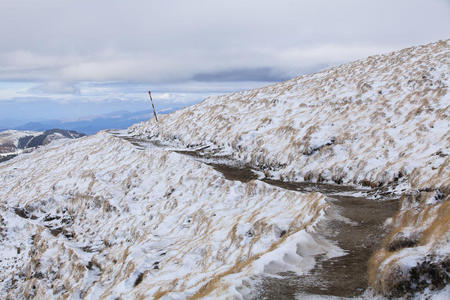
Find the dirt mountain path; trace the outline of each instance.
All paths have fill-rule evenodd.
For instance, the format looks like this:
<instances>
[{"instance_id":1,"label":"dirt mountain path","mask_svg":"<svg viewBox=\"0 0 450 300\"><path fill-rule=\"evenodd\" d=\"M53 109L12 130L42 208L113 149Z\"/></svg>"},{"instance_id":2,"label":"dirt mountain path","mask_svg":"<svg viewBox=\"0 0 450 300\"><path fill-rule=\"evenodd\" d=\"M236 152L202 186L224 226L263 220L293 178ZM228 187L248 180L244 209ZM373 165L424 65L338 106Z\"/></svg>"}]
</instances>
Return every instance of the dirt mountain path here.
<instances>
[{"instance_id":1,"label":"dirt mountain path","mask_svg":"<svg viewBox=\"0 0 450 300\"><path fill-rule=\"evenodd\" d=\"M226 179L247 182L251 180L260 180L268 184L294 191L307 192L316 191L326 195L333 208L330 216L320 223L317 228L318 235L337 244L340 248L346 251L345 255L329 259L319 256L314 268L306 274L300 276L291 272L281 273L279 278L269 277L262 278L258 287L258 294L257 299L294 299L300 296L316 295L346 297L353 297L361 295L368 288L367 277L367 264L371 255L379 246L386 233L383 225L387 218L391 217L399 208L399 200L394 196L380 189L361 189L349 186L302 182L285 182L261 177L261 172L250 167L235 161L228 157L222 157L205 154L204 149L190 150L171 149L155 141L137 139L119 132L109 132L115 136L131 143L138 149L142 150L152 147L164 148L168 151L190 156L194 159L207 164L223 174Z\"/></svg>"}]
</instances>

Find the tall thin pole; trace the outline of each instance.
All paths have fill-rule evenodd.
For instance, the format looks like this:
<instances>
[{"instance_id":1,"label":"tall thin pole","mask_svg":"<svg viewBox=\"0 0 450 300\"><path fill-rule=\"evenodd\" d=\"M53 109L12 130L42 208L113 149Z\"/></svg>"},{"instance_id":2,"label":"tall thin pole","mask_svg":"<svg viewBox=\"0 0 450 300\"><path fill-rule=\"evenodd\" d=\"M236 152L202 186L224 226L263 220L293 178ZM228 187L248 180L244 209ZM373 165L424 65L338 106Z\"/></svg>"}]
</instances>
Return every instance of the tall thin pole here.
<instances>
[{"instance_id":1,"label":"tall thin pole","mask_svg":"<svg viewBox=\"0 0 450 300\"><path fill-rule=\"evenodd\" d=\"M158 120L155 108L153 102L151 94L151 91L150 90L148 91L149 95L153 110L153 113L156 120L158 123Z\"/></svg>"}]
</instances>

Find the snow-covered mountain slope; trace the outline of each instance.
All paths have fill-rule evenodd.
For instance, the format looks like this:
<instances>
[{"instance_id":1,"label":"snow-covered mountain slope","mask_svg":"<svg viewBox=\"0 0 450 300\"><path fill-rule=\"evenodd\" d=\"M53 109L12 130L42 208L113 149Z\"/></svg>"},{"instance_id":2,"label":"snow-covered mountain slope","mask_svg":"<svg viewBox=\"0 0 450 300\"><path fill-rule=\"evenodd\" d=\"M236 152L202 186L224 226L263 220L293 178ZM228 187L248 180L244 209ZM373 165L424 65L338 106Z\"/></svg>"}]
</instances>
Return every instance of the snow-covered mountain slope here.
<instances>
[{"instance_id":1,"label":"snow-covered mountain slope","mask_svg":"<svg viewBox=\"0 0 450 300\"><path fill-rule=\"evenodd\" d=\"M450 98L448 92L449 79L450 49L449 41L442 41L428 45L409 48L389 54L376 56L326 70L315 74L302 76L282 83L262 88L207 99L201 103L162 117L157 125L154 120L131 127L131 133L176 144L189 145L208 145L228 153L240 160L259 167L271 170L272 175L292 180L321 180L348 183L366 183L376 184L390 182L402 176L409 176L409 181L414 188L438 188L447 186L450 173L448 166L449 156L449 112Z\"/></svg>"},{"instance_id":2,"label":"snow-covered mountain slope","mask_svg":"<svg viewBox=\"0 0 450 300\"><path fill-rule=\"evenodd\" d=\"M0 222L0 293L3 298L17 299L35 297L42 299L71 296L91 299L121 297L125 299L149 298L182 299L191 296L227 297L249 295L253 291L247 287L252 276L275 273L281 270L290 270L301 274L314 266L314 255L321 254L328 256L341 255L343 251L314 235L314 226L324 215L329 205L322 194L287 191L258 181L243 182L227 180L211 167L183 155L155 148L139 151L128 142L105 133L72 141L59 141L0 165Z\"/></svg>"},{"instance_id":3,"label":"snow-covered mountain slope","mask_svg":"<svg viewBox=\"0 0 450 300\"><path fill-rule=\"evenodd\" d=\"M25 150L29 152L33 149L40 146L46 145L55 140L62 139L73 139L81 137L85 135L74 131L58 129L53 129L42 132L30 131L7 130L0 133L0 162L10 159L21 153Z\"/></svg>"},{"instance_id":4,"label":"snow-covered mountain slope","mask_svg":"<svg viewBox=\"0 0 450 300\"><path fill-rule=\"evenodd\" d=\"M29 137L33 137L38 135L41 134L40 132L30 131L5 130L7 131L4 131L0 132L0 153L8 153L15 152L20 148L19 146L20 142L19 144L20 139L22 139L29 136Z\"/></svg>"},{"instance_id":5,"label":"snow-covered mountain slope","mask_svg":"<svg viewBox=\"0 0 450 300\"><path fill-rule=\"evenodd\" d=\"M210 98L199 104L160 118L159 124L153 120L130 127L129 133L138 137L153 139L165 144L189 147L208 147L211 155L226 155L265 172L266 176L294 181L320 181L377 186L395 183L397 192L402 193L402 208L390 223L392 233L386 240L383 248L371 259L370 276L371 284L379 293L402 295L412 290L420 290L429 285L441 287L449 282L450 240L450 168L449 93L450 39L422 46L413 47L387 54L374 56L310 75L301 76L285 82L258 89Z\"/></svg>"}]
</instances>

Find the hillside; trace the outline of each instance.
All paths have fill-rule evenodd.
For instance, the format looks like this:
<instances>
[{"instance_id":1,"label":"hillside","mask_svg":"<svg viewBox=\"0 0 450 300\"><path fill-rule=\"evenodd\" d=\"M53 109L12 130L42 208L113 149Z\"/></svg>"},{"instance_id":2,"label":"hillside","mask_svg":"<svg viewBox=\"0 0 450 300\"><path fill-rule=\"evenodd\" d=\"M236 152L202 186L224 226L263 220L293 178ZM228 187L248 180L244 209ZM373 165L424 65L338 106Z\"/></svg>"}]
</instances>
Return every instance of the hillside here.
<instances>
[{"instance_id":1,"label":"hillside","mask_svg":"<svg viewBox=\"0 0 450 300\"><path fill-rule=\"evenodd\" d=\"M449 169L445 168L449 153L448 124L450 98L448 94L449 66L450 61L448 40L432 44L409 48L389 54L371 57L314 74L299 77L273 86L206 99L201 103L162 117L157 125L152 121L132 127L129 133L162 141L169 144L187 146L193 145L208 146L211 151L220 151L258 168L267 169L271 176L293 180L326 181L376 185L391 182L402 176L408 176L412 188L446 188Z\"/></svg>"},{"instance_id":2,"label":"hillside","mask_svg":"<svg viewBox=\"0 0 450 300\"><path fill-rule=\"evenodd\" d=\"M202 103L147 122L137 124L124 131L104 131L92 136L59 143L53 143L0 165L0 296L7 299L47 298L120 299L298 299L323 296L351 297L444 296L449 293L450 254L449 161L449 40L372 57L263 88L205 99Z\"/></svg>"}]
</instances>

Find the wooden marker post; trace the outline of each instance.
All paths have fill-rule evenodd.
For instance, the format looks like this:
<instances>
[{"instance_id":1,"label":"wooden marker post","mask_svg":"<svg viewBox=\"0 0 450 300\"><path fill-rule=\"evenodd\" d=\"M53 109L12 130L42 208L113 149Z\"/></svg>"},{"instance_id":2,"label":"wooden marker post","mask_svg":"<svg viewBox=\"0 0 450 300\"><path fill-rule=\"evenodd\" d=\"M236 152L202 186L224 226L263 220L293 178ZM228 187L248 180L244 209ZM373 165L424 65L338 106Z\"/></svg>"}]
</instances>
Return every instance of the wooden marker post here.
<instances>
[{"instance_id":1,"label":"wooden marker post","mask_svg":"<svg viewBox=\"0 0 450 300\"><path fill-rule=\"evenodd\" d=\"M151 91L150 90L148 91L149 95L153 110L153 112L156 122L158 122L158 120L155 108L153 102L151 94Z\"/></svg>"}]
</instances>

